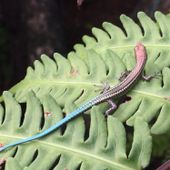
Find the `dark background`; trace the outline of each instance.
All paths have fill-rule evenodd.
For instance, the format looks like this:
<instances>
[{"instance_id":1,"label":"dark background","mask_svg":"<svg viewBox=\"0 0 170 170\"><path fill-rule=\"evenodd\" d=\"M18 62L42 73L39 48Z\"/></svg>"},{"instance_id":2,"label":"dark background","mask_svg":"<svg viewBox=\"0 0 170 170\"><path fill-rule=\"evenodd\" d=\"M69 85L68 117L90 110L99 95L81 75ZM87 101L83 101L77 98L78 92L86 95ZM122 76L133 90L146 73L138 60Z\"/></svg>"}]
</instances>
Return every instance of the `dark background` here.
<instances>
[{"instance_id":1,"label":"dark background","mask_svg":"<svg viewBox=\"0 0 170 170\"><path fill-rule=\"evenodd\" d=\"M82 42L81 37L85 34L91 35L91 28L95 26L101 28L101 26L104 21L108 21L118 26L122 27L119 17L122 13L129 16L135 20L137 11L144 11L151 17L153 17L153 12L157 10L161 11L165 14L169 12L170 4L170 0L49 0L1 0L0 3L0 91L8 89L24 77L27 67L32 64L35 59L39 59L40 55L44 53L52 57L53 52L58 52L66 56L67 53L72 50L74 44ZM155 158L152 162L149 168L150 170L156 168L157 164L160 164L160 158Z\"/></svg>"}]
</instances>

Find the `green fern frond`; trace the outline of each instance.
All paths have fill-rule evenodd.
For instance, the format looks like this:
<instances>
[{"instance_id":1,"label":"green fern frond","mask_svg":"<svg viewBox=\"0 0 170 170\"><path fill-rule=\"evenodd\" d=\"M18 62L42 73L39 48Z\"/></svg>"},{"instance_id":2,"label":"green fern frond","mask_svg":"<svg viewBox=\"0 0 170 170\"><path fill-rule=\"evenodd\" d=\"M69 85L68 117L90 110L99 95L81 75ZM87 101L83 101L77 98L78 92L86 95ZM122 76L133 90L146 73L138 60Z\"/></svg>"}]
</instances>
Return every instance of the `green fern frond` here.
<instances>
[{"instance_id":1,"label":"green fern frond","mask_svg":"<svg viewBox=\"0 0 170 170\"><path fill-rule=\"evenodd\" d=\"M14 95L18 102L24 102L28 93L33 90L38 98L46 94L50 94L60 105L65 107L68 103L73 103L78 106L100 93L96 91L98 85L102 86L103 82L107 82L112 86L116 85L122 72L126 70L130 70L135 66L134 51L134 47L137 42L142 42L145 46L147 50L148 58L145 68L145 73L148 75L160 72L161 76L148 82L140 80L128 95L131 96L131 100L123 104L122 103L113 115L122 121L126 121L129 126L133 125L136 116L142 116L151 126L151 132L154 134L161 134L169 132L170 126L170 90L169 92L170 84L169 78L170 76L170 49L170 17L158 12L155 13L155 22L143 12L138 13L139 24L134 22L132 19L124 15L120 17L124 30L116 26L106 22L103 25L103 30L94 27L92 30L94 37L84 36L83 39L84 45L78 44L74 46L75 51L68 53L68 59L66 59L58 53L54 54L54 60L44 55L41 56L41 61L34 61L34 68L29 67L25 78L10 90Z\"/></svg>"},{"instance_id":2,"label":"green fern frond","mask_svg":"<svg viewBox=\"0 0 170 170\"><path fill-rule=\"evenodd\" d=\"M136 119L134 127L134 134L132 146L129 153L126 153L126 135L125 128L119 120L110 116L106 120L101 106L96 106L91 110L91 114L85 114L84 116L89 119L90 122L89 129L86 121L82 116L68 123L66 127L60 129L45 137L35 141L27 143L0 153L0 159L6 159L5 169L7 170L14 166L17 170L21 169L30 170L39 169L43 170L52 169L58 169L60 170L65 169L74 170L78 169L83 170L87 169L100 170L108 169L113 170L138 170L147 166L150 159L152 145L150 133L148 125L140 118ZM64 116L61 109L54 98L49 95L46 95L39 100L33 92L29 93L26 99L26 110L22 110L20 105L12 96L11 92L4 92L3 99L4 97L4 106L1 105L0 118L1 118L0 135L1 143L4 144L21 139L39 132L49 127ZM74 109L72 105L68 105L67 111ZM47 111L50 115L43 116Z\"/></svg>"}]
</instances>

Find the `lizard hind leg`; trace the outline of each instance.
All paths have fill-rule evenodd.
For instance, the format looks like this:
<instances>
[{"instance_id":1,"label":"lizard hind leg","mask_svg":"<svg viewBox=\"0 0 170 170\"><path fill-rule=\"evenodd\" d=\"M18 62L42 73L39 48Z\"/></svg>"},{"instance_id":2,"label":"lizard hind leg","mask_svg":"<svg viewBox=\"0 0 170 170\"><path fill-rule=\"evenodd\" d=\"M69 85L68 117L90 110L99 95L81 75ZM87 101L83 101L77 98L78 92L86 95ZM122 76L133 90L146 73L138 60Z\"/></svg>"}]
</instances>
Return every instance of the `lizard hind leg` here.
<instances>
[{"instance_id":1,"label":"lizard hind leg","mask_svg":"<svg viewBox=\"0 0 170 170\"><path fill-rule=\"evenodd\" d=\"M117 108L116 102L115 104L111 99L109 99L105 101L107 101L107 102L110 106L110 108L106 110L105 114L107 117L110 113L111 112ZM102 92L100 93L105 93L106 92L110 89L110 85L106 82L104 82L102 88Z\"/></svg>"},{"instance_id":2,"label":"lizard hind leg","mask_svg":"<svg viewBox=\"0 0 170 170\"><path fill-rule=\"evenodd\" d=\"M105 114L107 117L110 113L111 112L117 109L117 107L116 103L115 103L110 99L106 101L108 102L108 103L111 107L107 110L106 110Z\"/></svg>"},{"instance_id":3,"label":"lizard hind leg","mask_svg":"<svg viewBox=\"0 0 170 170\"><path fill-rule=\"evenodd\" d=\"M108 82L104 82L103 84L103 88L101 93L103 93L107 92L110 88L110 86Z\"/></svg>"},{"instance_id":4,"label":"lizard hind leg","mask_svg":"<svg viewBox=\"0 0 170 170\"><path fill-rule=\"evenodd\" d=\"M104 93L108 91L110 88L110 86L108 82L102 82L102 85L94 85L98 87L100 87L94 91L100 91L100 93Z\"/></svg>"}]
</instances>

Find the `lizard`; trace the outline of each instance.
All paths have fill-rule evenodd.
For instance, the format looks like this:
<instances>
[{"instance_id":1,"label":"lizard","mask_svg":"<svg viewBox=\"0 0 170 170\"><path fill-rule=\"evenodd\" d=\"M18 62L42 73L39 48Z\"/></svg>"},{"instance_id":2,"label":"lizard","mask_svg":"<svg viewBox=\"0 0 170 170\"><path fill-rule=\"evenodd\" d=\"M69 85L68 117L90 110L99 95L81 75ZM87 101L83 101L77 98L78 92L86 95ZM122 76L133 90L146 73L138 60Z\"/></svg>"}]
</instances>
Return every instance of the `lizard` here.
<instances>
[{"instance_id":1,"label":"lizard","mask_svg":"<svg viewBox=\"0 0 170 170\"><path fill-rule=\"evenodd\" d=\"M141 43L137 43L134 50L135 50L136 65L135 66L133 70L125 76L121 82L117 85L113 87L111 87L101 93L95 97L79 107L70 113L65 116L65 117L49 128L39 133L34 135L20 140L12 143L10 143L1 147L0 148L0 152L10 147L14 146L31 141L42 137L48 135L48 134L62 126L64 124L68 122L72 119L76 117L84 112L88 110L93 106L103 102L108 101L109 104L111 104L111 108L107 111L105 112L107 113L117 108L117 106L111 99L115 100L126 94L136 83L140 78L143 72L145 64L147 59L147 55L146 50L143 44Z\"/></svg>"}]
</instances>

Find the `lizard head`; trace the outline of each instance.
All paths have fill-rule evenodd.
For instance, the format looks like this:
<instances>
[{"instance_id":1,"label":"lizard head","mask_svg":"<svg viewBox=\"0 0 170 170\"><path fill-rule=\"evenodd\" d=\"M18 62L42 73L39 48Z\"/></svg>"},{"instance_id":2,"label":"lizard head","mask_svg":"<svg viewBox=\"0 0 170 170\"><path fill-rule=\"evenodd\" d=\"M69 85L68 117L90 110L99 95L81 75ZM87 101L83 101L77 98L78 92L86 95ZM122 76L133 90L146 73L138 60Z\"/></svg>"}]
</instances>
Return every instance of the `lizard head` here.
<instances>
[{"instance_id":1,"label":"lizard head","mask_svg":"<svg viewBox=\"0 0 170 170\"><path fill-rule=\"evenodd\" d=\"M145 62L147 57L146 50L143 44L139 42L139 43L136 44L135 49L135 55L137 63L141 63Z\"/></svg>"}]
</instances>

